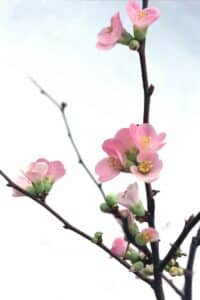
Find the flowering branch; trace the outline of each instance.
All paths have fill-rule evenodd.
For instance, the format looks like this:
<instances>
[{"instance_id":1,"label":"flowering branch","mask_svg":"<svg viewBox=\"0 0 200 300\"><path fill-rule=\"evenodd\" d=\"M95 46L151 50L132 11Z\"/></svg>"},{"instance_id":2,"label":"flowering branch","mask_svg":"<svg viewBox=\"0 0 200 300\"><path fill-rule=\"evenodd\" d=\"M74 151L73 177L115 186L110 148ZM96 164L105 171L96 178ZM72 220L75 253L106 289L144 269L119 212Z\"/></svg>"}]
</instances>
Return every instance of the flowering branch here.
<instances>
[{"instance_id":1,"label":"flowering branch","mask_svg":"<svg viewBox=\"0 0 200 300\"><path fill-rule=\"evenodd\" d=\"M7 182L7 186L11 187L33 200L44 208L62 223L63 223L65 229L68 229L88 240L94 244L94 239L90 236L84 232L72 225L48 205L43 201L42 201L25 190L23 189L12 181L2 170L0 170L0 174ZM127 269L135 274L135 275L148 284L152 287L153 283L151 279L148 278L140 272L136 271L132 269L130 264L116 255L108 248L102 243L95 243L95 244L107 253L116 260Z\"/></svg>"},{"instance_id":2,"label":"flowering branch","mask_svg":"<svg viewBox=\"0 0 200 300\"><path fill-rule=\"evenodd\" d=\"M187 266L185 272L185 281L184 292L184 296L183 300L192 300L192 287L193 273L193 269L195 258L196 253L197 249L200 245L200 227L197 232L196 236L193 237L191 242L188 259Z\"/></svg>"}]
</instances>

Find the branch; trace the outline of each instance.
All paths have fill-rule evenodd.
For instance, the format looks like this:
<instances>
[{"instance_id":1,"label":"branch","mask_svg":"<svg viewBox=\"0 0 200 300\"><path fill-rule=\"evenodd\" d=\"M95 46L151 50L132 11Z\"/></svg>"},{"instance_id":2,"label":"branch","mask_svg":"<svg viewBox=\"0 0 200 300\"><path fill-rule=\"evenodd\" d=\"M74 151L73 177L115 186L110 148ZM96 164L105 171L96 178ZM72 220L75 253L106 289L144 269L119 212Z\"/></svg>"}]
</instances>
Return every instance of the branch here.
<instances>
[{"instance_id":1,"label":"branch","mask_svg":"<svg viewBox=\"0 0 200 300\"><path fill-rule=\"evenodd\" d=\"M124 260L113 254L110 249L106 247L103 243L94 243L93 238L84 232L72 225L67 221L53 209L43 201L42 201L37 198L33 196L28 192L17 185L1 170L0 171L0 175L7 181L7 185L15 189L31 199L40 205L44 208L64 225L63 227L72 231L91 242L103 250L116 260L127 269L135 274L135 275L148 284L152 287L152 280L146 277L146 276L139 272L134 271L131 269L131 265Z\"/></svg>"},{"instance_id":2,"label":"branch","mask_svg":"<svg viewBox=\"0 0 200 300\"><path fill-rule=\"evenodd\" d=\"M195 216L191 216L185 223L185 225L182 231L176 240L172 245L171 248L165 257L162 261L160 265L160 270L162 271L169 262L174 256L176 252L180 247L183 242L186 238L195 225L200 221L200 212Z\"/></svg>"},{"instance_id":3,"label":"branch","mask_svg":"<svg viewBox=\"0 0 200 300\"><path fill-rule=\"evenodd\" d=\"M184 295L184 300L192 300L192 289L193 273L193 269L195 257L197 249L200 245L200 227L197 232L196 236L193 237L191 242L190 247L188 259L187 266L185 272L185 278Z\"/></svg>"},{"instance_id":4,"label":"branch","mask_svg":"<svg viewBox=\"0 0 200 300\"><path fill-rule=\"evenodd\" d=\"M175 292L183 299L184 294L183 293L182 291L178 289L178 287L174 284L172 280L167 277L166 275L162 274L162 278L172 287L172 290L173 288Z\"/></svg>"},{"instance_id":5,"label":"branch","mask_svg":"<svg viewBox=\"0 0 200 300\"><path fill-rule=\"evenodd\" d=\"M45 90L38 84L36 80L35 80L31 77L29 77L30 81L39 89L40 93L49 99L60 111L62 115L63 121L64 121L67 132L68 137L74 150L76 154L78 159L78 163L80 163L90 178L94 183L95 184L102 195L105 200L105 194L103 190L102 186L95 178L92 173L87 166L82 157L74 139L68 122L66 114L65 109L67 106L67 104L63 102L60 105L58 101L57 101Z\"/></svg>"}]
</instances>

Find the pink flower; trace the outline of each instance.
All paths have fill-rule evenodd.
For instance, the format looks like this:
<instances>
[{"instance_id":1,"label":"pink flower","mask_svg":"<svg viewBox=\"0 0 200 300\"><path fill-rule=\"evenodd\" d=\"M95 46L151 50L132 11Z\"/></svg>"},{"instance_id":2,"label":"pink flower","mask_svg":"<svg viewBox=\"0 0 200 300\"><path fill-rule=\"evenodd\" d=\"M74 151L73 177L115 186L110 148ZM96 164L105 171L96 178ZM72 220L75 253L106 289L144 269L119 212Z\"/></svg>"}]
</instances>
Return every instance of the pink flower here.
<instances>
[{"instance_id":1,"label":"pink flower","mask_svg":"<svg viewBox=\"0 0 200 300\"><path fill-rule=\"evenodd\" d=\"M137 160L138 164L130 167L131 172L138 178L142 180L147 183L154 181L158 178L163 165L161 160L159 160L158 155L155 153L146 154L144 153L139 153L137 157Z\"/></svg>"},{"instance_id":2,"label":"pink flower","mask_svg":"<svg viewBox=\"0 0 200 300\"><path fill-rule=\"evenodd\" d=\"M113 48L120 39L125 31L122 24L119 13L116 13L111 19L111 23L110 27L103 28L99 33L98 36L97 48L103 50L107 50Z\"/></svg>"},{"instance_id":3,"label":"pink flower","mask_svg":"<svg viewBox=\"0 0 200 300\"><path fill-rule=\"evenodd\" d=\"M153 7L142 9L138 3L134 0L129 0L127 5L126 7L127 13L134 25L136 27L140 29L145 29L151 24L157 20L160 16L160 11L156 8Z\"/></svg>"},{"instance_id":4,"label":"pink flower","mask_svg":"<svg viewBox=\"0 0 200 300\"><path fill-rule=\"evenodd\" d=\"M143 124L139 126L138 126L137 130L134 135L136 147L141 152L145 152L152 153L157 151L165 145L165 144L163 141L166 136L166 134L164 133L157 134L155 130L152 125L148 124Z\"/></svg>"},{"instance_id":5,"label":"pink flower","mask_svg":"<svg viewBox=\"0 0 200 300\"><path fill-rule=\"evenodd\" d=\"M22 172L23 176L19 176L17 180L16 179L16 184L18 185L25 190L29 192L35 196L39 196L41 198L46 196L50 190L54 182L58 180L60 178L65 175L65 170L63 164L59 161L55 161L49 162L48 160L41 158L36 161L29 164L25 171ZM19 191L14 190L13 196L23 196L23 193L17 192Z\"/></svg>"},{"instance_id":6,"label":"pink flower","mask_svg":"<svg viewBox=\"0 0 200 300\"><path fill-rule=\"evenodd\" d=\"M136 183L132 184L129 185L124 193L119 193L118 196L118 202L123 206L128 208L129 209L133 207L140 201L139 198L138 184L135 182Z\"/></svg>"},{"instance_id":7,"label":"pink flower","mask_svg":"<svg viewBox=\"0 0 200 300\"><path fill-rule=\"evenodd\" d=\"M144 229L140 232L140 237L146 242L144 243L150 242L154 242L159 240L159 234L157 230L154 228L151 227Z\"/></svg>"},{"instance_id":8,"label":"pink flower","mask_svg":"<svg viewBox=\"0 0 200 300\"><path fill-rule=\"evenodd\" d=\"M124 256L126 252L128 243L122 238L116 238L113 242L112 246L111 251L114 255L121 257L125 257Z\"/></svg>"},{"instance_id":9,"label":"pink flower","mask_svg":"<svg viewBox=\"0 0 200 300\"><path fill-rule=\"evenodd\" d=\"M128 128L124 128L119 130L114 137L105 141L102 146L103 149L107 154L109 156L101 160L96 166L95 170L99 177L99 182L104 182L112 179L118 175L122 172L131 172L135 174L143 180L147 182L153 181L157 178L162 167L162 163L159 159L155 151L159 150L164 144L163 141L165 133L157 134L153 126L147 124L137 125L133 124Z\"/></svg>"}]
</instances>

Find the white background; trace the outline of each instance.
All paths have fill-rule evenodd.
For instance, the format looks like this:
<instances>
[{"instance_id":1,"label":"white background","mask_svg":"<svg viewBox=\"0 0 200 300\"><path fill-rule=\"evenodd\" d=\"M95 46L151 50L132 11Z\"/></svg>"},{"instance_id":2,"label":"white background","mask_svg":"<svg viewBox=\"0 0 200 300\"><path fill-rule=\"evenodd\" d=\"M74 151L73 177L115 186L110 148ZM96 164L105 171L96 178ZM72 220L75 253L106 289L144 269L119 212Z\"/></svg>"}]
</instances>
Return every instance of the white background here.
<instances>
[{"instance_id":1,"label":"white background","mask_svg":"<svg viewBox=\"0 0 200 300\"><path fill-rule=\"evenodd\" d=\"M83 157L93 172L97 161L104 156L101 147L103 140L112 136L120 128L141 122L143 108L142 91L138 55L121 46L106 52L100 52L95 48L96 36L101 28L109 24L110 17L119 9L125 26L130 32L131 26L124 8L126 1L73 1L11 0L0 2L0 83L0 126L1 146L0 167L14 179L23 167L40 157L44 157L50 160L59 159L65 164L68 175L57 183L48 198L48 203L64 216L70 222L91 234L98 230L103 231L105 243L110 247L114 238L122 234L115 220L99 211L99 205L102 199L97 189L77 163L77 159L67 138L65 128L59 112L53 104L43 97L27 78L30 74L59 101L68 101L67 113L73 134ZM158 0L149 2L161 9L161 19L149 29L147 48L147 56L150 80L156 87L152 100L151 113L152 124L160 131L167 131L167 145L160 153L165 165L160 179L152 185L162 191L156 198L157 215L156 220L162 241L161 250L162 257L183 227L185 219L199 210L199 153L200 149L199 138L199 56L200 44L198 31L200 2L191 0ZM39 206L27 198L13 198L11 190L5 187L5 183L1 178L0 215L0 298L4 300L18 299L22 300L45 299L51 300L78 299L119 299L127 297L146 299L154 299L153 294L146 285L142 283L99 249L76 235L63 229L61 224ZM110 192L122 191L135 179L130 175L122 175L112 181L105 184L105 191ZM199 299L198 292L200 255L196 258L195 277L195 299ZM167 299L179 299L168 287L166 291ZM187 251L188 243L184 243L183 249ZM181 286L182 279L176 279L177 283ZM144 199L143 185L141 184L141 193Z\"/></svg>"}]
</instances>

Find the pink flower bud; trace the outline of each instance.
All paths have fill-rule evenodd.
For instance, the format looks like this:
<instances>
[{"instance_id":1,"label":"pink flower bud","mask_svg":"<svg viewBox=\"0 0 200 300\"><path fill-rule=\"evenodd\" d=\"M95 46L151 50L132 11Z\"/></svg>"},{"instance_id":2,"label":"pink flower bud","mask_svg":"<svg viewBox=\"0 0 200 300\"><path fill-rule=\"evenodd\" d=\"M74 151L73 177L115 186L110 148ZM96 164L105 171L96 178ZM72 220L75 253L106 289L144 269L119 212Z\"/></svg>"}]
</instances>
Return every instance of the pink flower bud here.
<instances>
[{"instance_id":1,"label":"pink flower bud","mask_svg":"<svg viewBox=\"0 0 200 300\"><path fill-rule=\"evenodd\" d=\"M124 256L126 252L128 243L122 238L116 238L113 242L112 246L111 251L114 255L121 257L125 257Z\"/></svg>"}]
</instances>

